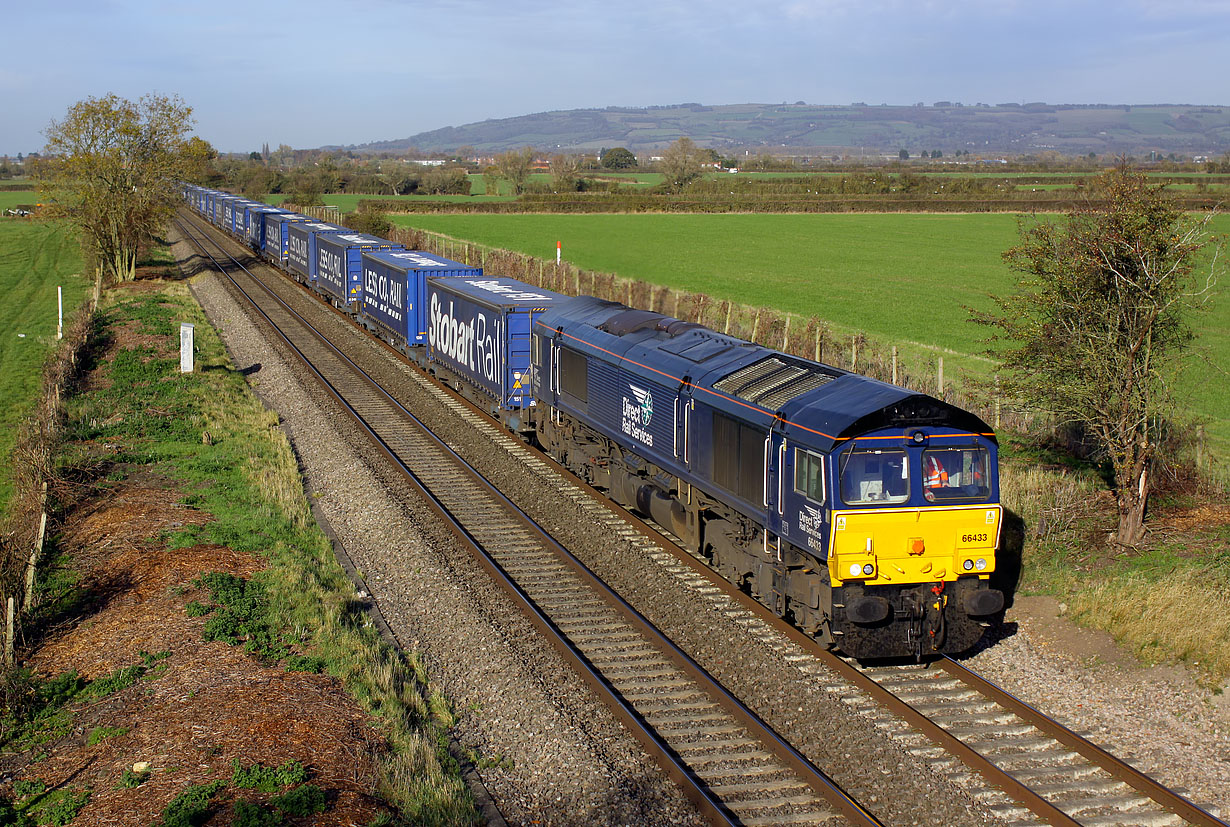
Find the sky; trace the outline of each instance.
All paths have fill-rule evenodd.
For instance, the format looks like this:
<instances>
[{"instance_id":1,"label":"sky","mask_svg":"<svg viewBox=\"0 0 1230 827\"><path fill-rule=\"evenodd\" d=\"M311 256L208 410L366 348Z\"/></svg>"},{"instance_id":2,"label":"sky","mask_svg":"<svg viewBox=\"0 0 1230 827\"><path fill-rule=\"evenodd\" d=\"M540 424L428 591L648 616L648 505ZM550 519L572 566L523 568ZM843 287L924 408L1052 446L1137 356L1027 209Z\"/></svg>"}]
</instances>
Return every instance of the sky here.
<instances>
[{"instance_id":1,"label":"sky","mask_svg":"<svg viewBox=\"0 0 1230 827\"><path fill-rule=\"evenodd\" d=\"M1230 106L1230 0L744 0L649 0L542 2L538 0L294 0L179 2L171 0L21 0L0 14L0 155L41 151L47 126L79 101L112 93L135 100L146 94L177 96L193 108L194 132L222 151L247 152L286 143L298 149L396 139L438 128L552 110L693 103L928 104L941 100L966 103L1180 103Z\"/></svg>"}]
</instances>

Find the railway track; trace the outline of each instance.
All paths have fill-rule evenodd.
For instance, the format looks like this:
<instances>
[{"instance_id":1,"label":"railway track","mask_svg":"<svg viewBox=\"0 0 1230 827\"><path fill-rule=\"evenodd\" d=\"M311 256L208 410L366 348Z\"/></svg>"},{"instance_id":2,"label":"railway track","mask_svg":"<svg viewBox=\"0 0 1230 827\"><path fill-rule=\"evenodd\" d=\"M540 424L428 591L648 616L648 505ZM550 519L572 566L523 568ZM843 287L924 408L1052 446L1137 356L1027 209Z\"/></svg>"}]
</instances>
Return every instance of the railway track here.
<instances>
[{"instance_id":1,"label":"railway track","mask_svg":"<svg viewBox=\"0 0 1230 827\"><path fill-rule=\"evenodd\" d=\"M219 245L181 222L184 233L252 303L386 455L424 495L443 522L477 554L496 582L504 586L538 627L609 706L706 817L714 824L772 825L805 824L880 824L877 820L721 686L595 576L380 387ZM231 261L225 264L207 250L210 245Z\"/></svg>"},{"instance_id":2,"label":"railway track","mask_svg":"<svg viewBox=\"0 0 1230 827\"><path fill-rule=\"evenodd\" d=\"M623 538L662 568L663 574L735 620L828 691L837 694L855 711L945 774L958 778L1007 823L1018 825L1221 825L1225 823L950 660L924 665L859 668L828 653L670 542L670 538L618 509L573 479L563 490L593 520ZM821 823L836 816L817 810L810 816L800 781L758 769L741 780L737 763L724 765L721 750L746 748L745 735L718 717L687 723L674 712L695 702L679 684L673 659L645 654L642 638L616 633L598 613L599 600L562 577L566 567L538 575L522 567L521 551L491 568L497 576L513 579L520 573L527 585L522 598L528 606L546 606L557 612L558 625L545 610L545 625L569 629L583 642L574 658L584 667L609 664L611 677L635 678L629 682L608 681L615 695L659 702L624 710L639 725L692 733L677 744L705 742L720 748L716 755L695 760L692 772L706 786L730 794L732 807L716 801L717 815L741 823ZM494 422L423 377L421 386L530 472L559 485L562 469L501 430ZM776 816L743 807L755 794L781 808ZM699 706L702 715L721 715L722 704ZM769 789L778 792L775 799L763 795Z\"/></svg>"}]
</instances>

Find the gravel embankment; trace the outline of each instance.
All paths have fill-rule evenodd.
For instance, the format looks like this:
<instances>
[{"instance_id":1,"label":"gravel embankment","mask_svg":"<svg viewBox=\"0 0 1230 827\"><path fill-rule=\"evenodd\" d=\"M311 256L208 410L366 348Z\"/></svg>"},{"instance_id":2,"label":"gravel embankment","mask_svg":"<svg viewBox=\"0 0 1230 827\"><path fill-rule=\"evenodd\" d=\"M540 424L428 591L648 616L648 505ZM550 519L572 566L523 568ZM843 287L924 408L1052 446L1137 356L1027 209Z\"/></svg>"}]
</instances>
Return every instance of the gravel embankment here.
<instances>
[{"instance_id":1,"label":"gravel embankment","mask_svg":"<svg viewBox=\"0 0 1230 827\"><path fill-rule=\"evenodd\" d=\"M457 707L459 738L480 755L482 776L511 824L694 824L689 808L568 670L536 640L534 632L468 557L456 550L399 482L381 470L342 413L326 401L264 340L214 277L204 277L193 288L241 369L260 363L249 379L264 401L282 414L314 496L364 576L403 645L423 652L431 673ZM874 728L788 658L790 647L757 638L736 616L704 602L617 536L595 527L560 486L537 478L460 422L442 404L418 391L406 365L381 359L375 374L427 422L627 598L888 825L1001 823L973 794ZM1226 712L1190 684L1142 678L1127 668L1121 681L1098 667L1063 658L1061 646L1041 647L1032 635L1046 620L1022 615L1017 631L978 655L970 665L1119 753L1140 758L1139 766L1169 784L1187 787L1201 804L1225 801L1230 787L1230 753ZM330 328L376 353L380 348L339 321ZM300 295L295 303L310 308L313 301Z\"/></svg>"},{"instance_id":2,"label":"gravel embankment","mask_svg":"<svg viewBox=\"0 0 1230 827\"><path fill-rule=\"evenodd\" d=\"M310 493L367 582L387 621L405 649L422 654L432 680L446 693L460 718L457 737L474 755L481 777L507 821L514 825L692 825L701 823L676 788L653 767L607 711L591 699L585 687L537 637L534 630L489 582L484 572L453 544L401 481L374 469L380 465L342 412L321 397L300 369L289 366L281 347L268 343L214 275L196 279L192 291L223 338L238 369L250 369L249 381L265 403L280 414L299 458Z\"/></svg>"}]
</instances>

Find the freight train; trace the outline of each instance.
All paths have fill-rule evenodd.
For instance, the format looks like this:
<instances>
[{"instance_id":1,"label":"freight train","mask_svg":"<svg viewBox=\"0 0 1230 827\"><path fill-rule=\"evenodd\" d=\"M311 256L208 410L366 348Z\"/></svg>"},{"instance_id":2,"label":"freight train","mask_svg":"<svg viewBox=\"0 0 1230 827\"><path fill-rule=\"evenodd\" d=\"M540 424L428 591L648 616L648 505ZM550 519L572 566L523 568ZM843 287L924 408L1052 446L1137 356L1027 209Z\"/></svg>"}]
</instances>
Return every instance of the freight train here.
<instances>
[{"instance_id":1,"label":"freight train","mask_svg":"<svg viewBox=\"0 0 1230 827\"><path fill-rule=\"evenodd\" d=\"M1002 525L995 435L979 417L935 398L719 333L697 324L589 296L565 296L309 218L213 190L185 185L189 206L315 291L616 502L651 519L730 581L821 642L859 659L921 656L969 650L1001 614L1006 595L992 585Z\"/></svg>"}]
</instances>

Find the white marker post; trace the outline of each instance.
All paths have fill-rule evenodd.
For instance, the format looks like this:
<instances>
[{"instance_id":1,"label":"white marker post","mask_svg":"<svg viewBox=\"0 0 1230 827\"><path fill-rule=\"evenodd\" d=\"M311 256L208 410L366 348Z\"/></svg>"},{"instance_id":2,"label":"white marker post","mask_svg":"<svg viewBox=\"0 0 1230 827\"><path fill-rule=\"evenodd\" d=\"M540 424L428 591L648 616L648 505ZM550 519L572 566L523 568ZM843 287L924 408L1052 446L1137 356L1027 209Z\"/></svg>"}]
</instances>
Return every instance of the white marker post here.
<instances>
[{"instance_id":1,"label":"white marker post","mask_svg":"<svg viewBox=\"0 0 1230 827\"><path fill-rule=\"evenodd\" d=\"M193 373L194 365L193 351L194 345L194 325L191 323L181 323L180 328L180 340L181 352L180 367L181 373Z\"/></svg>"},{"instance_id":2,"label":"white marker post","mask_svg":"<svg viewBox=\"0 0 1230 827\"><path fill-rule=\"evenodd\" d=\"M57 335L57 340L62 340L63 316L62 286L57 286L58 302L58 312Z\"/></svg>"},{"instance_id":3,"label":"white marker post","mask_svg":"<svg viewBox=\"0 0 1230 827\"><path fill-rule=\"evenodd\" d=\"M557 268L561 264L562 247L562 242L557 240L557 255L556 260Z\"/></svg>"}]
</instances>

